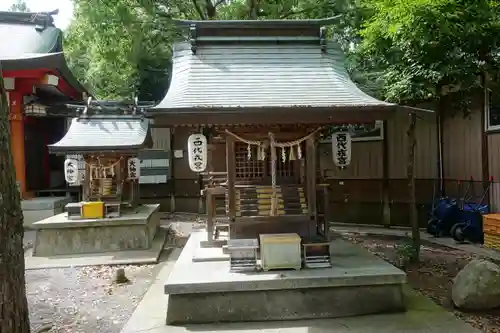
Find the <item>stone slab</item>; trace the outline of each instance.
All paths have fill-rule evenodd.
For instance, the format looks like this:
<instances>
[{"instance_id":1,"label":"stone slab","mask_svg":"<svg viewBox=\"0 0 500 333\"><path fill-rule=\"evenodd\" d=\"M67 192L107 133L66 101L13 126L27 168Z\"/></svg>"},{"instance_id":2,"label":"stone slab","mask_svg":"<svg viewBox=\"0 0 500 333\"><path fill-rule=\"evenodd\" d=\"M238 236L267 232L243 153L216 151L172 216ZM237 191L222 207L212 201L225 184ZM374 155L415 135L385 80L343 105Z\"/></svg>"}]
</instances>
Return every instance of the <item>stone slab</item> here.
<instances>
[{"instance_id":1,"label":"stone slab","mask_svg":"<svg viewBox=\"0 0 500 333\"><path fill-rule=\"evenodd\" d=\"M160 224L157 212L159 205L147 205L140 208L134 213L124 213L120 218L88 220L69 220L65 217L55 216L34 224L37 231L33 252L33 256L45 256L68 255L91 253L99 253L124 250L144 250L150 248L154 237Z\"/></svg>"},{"instance_id":2,"label":"stone slab","mask_svg":"<svg viewBox=\"0 0 500 333\"><path fill-rule=\"evenodd\" d=\"M55 228L53 229L70 228L95 227L110 226L139 225L145 225L148 218L159 210L160 204L151 204L149 205L140 205L133 211L126 211L119 217L114 218L92 219L68 219L67 213L63 213L44 219L33 224L33 228L38 229L46 229Z\"/></svg>"},{"instance_id":3,"label":"stone slab","mask_svg":"<svg viewBox=\"0 0 500 333\"><path fill-rule=\"evenodd\" d=\"M23 211L38 210L51 210L63 208L67 203L71 202L71 198L63 196L61 197L39 197L23 200L21 202L21 207Z\"/></svg>"},{"instance_id":4,"label":"stone slab","mask_svg":"<svg viewBox=\"0 0 500 333\"><path fill-rule=\"evenodd\" d=\"M192 260L194 262L220 261L224 261L228 262L230 258L228 254L223 253L223 248L221 247L198 247L193 255Z\"/></svg>"},{"instance_id":5,"label":"stone slab","mask_svg":"<svg viewBox=\"0 0 500 333\"><path fill-rule=\"evenodd\" d=\"M59 214L63 213L64 207L67 203L71 202L71 198L67 197L38 197L40 198L35 198L24 200L21 203L22 208L23 212L23 225L25 229L33 229L33 224L41 220L46 219Z\"/></svg>"},{"instance_id":6,"label":"stone slab","mask_svg":"<svg viewBox=\"0 0 500 333\"><path fill-rule=\"evenodd\" d=\"M233 322L296 320L300 319L333 318L385 313L403 312L405 309L401 285L382 285L347 287L336 287L301 289L271 290L258 290L243 292L234 292L169 295L169 303L166 314L167 324L174 325Z\"/></svg>"},{"instance_id":7,"label":"stone slab","mask_svg":"<svg viewBox=\"0 0 500 333\"><path fill-rule=\"evenodd\" d=\"M227 261L217 261L193 262L193 257L199 247L200 241L206 237L205 232L196 232L192 234L165 284L165 293L171 295L201 293L231 292L235 291L274 290L312 288L359 286L368 285L402 284L406 282L406 274L400 270L358 246L340 239L332 242L331 247L332 267L320 269L305 269L298 271L278 271L247 273L237 273L229 271L229 265Z\"/></svg>"},{"instance_id":8,"label":"stone slab","mask_svg":"<svg viewBox=\"0 0 500 333\"><path fill-rule=\"evenodd\" d=\"M70 255L63 255L44 257L34 257L32 249L28 249L25 253L25 269L30 270L54 268L58 268L101 265L127 265L154 264L158 263L162 251L171 251L172 248L164 248L167 237L167 233L161 229L154 238L151 248L144 250L138 250L120 251L99 253Z\"/></svg>"},{"instance_id":9,"label":"stone slab","mask_svg":"<svg viewBox=\"0 0 500 333\"><path fill-rule=\"evenodd\" d=\"M165 315L170 298L161 294L164 287L164 281L168 278L176 260L180 253L180 249L174 249L168 260L120 333L214 333L218 332L233 333L368 333L481 333L425 297L407 286L403 287L407 311L403 313L372 315L331 319L299 320L290 321L266 322L226 323L174 326L165 324Z\"/></svg>"}]
</instances>

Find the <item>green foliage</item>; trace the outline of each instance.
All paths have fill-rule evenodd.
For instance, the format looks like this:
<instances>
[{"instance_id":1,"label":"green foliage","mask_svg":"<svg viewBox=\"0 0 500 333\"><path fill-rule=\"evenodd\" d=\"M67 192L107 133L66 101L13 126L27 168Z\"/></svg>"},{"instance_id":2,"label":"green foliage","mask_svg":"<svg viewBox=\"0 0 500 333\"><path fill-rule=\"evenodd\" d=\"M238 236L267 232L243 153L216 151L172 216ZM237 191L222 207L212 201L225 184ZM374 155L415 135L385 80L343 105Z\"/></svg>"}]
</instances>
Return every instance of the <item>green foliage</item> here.
<instances>
[{"instance_id":1,"label":"green foliage","mask_svg":"<svg viewBox=\"0 0 500 333\"><path fill-rule=\"evenodd\" d=\"M401 243L395 243L395 249L398 256L400 266L402 266L402 268L406 268L409 264L418 260L419 256L420 248L420 244L415 245L415 243L413 239L407 235L406 236Z\"/></svg>"},{"instance_id":2,"label":"green foliage","mask_svg":"<svg viewBox=\"0 0 500 333\"><path fill-rule=\"evenodd\" d=\"M131 98L140 92L140 82L147 82L147 93L140 97L147 100L153 98L150 93L160 89L160 95L164 93L167 83L165 79L171 55L171 51L168 42L172 29L166 29L166 24L158 24L158 18L150 14L151 8L143 7L135 0L121 1L100 1L97 6L95 1L89 0L78 0L75 4L75 11L74 20L67 33L65 44L65 50L70 65L75 74L97 97L110 99Z\"/></svg>"},{"instance_id":3,"label":"green foliage","mask_svg":"<svg viewBox=\"0 0 500 333\"><path fill-rule=\"evenodd\" d=\"M341 0L334 2L327 0L314 1L310 0L262 1L254 0L194 0L190 1L180 0L75 0L75 11L74 20L66 33L65 50L70 66L78 79L86 85L96 97L104 99L115 99L128 98L138 95L141 100L158 100L163 97L167 88L171 54L171 45L178 33L173 27L171 19L262 19L322 18L335 15L348 8L349 0Z\"/></svg>"},{"instance_id":4,"label":"green foliage","mask_svg":"<svg viewBox=\"0 0 500 333\"><path fill-rule=\"evenodd\" d=\"M500 33L500 17L498 1L487 0L363 0L364 11L371 14L359 33L362 41L354 57L358 68L367 73L380 72L383 90L382 94L386 99L400 103L436 99L455 92L473 93L481 83L479 76L483 73L497 73L499 64L498 60Z\"/></svg>"},{"instance_id":5,"label":"green foliage","mask_svg":"<svg viewBox=\"0 0 500 333\"><path fill-rule=\"evenodd\" d=\"M71 67L78 77L99 98L129 98L138 94L141 100L160 100L167 89L172 45L178 34L172 24L171 19L308 19L323 18L342 14L337 24L330 28L330 33L348 55L346 64L353 80L367 93L376 97L400 103L415 103L421 101L438 100L444 96L450 97L466 106L471 97L481 85L480 75L484 74L498 82L500 61L500 7L498 0L279 0L98 0L75 0L75 18L67 33L65 48Z\"/></svg>"},{"instance_id":6,"label":"green foliage","mask_svg":"<svg viewBox=\"0 0 500 333\"><path fill-rule=\"evenodd\" d=\"M25 1L26 0L18 0L14 3L13 3L9 9L9 11L18 12L29 12L30 10L27 5Z\"/></svg>"}]
</instances>

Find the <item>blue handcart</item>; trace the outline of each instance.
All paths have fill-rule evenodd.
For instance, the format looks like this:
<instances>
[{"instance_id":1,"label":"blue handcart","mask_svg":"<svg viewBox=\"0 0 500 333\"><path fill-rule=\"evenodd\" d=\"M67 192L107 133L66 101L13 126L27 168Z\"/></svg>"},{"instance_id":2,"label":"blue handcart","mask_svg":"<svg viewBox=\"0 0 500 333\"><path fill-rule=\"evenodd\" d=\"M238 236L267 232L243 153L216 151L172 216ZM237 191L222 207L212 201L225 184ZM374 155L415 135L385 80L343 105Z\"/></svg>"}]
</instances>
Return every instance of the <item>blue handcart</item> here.
<instances>
[{"instance_id":1,"label":"blue handcart","mask_svg":"<svg viewBox=\"0 0 500 333\"><path fill-rule=\"evenodd\" d=\"M451 227L450 233L453 239L458 242L463 242L468 241L472 243L484 243L483 225L482 216L483 215L489 212L489 206L483 203L486 196L493 181L491 177L489 183L479 203L465 202L457 214L456 223Z\"/></svg>"},{"instance_id":2,"label":"blue handcart","mask_svg":"<svg viewBox=\"0 0 500 333\"><path fill-rule=\"evenodd\" d=\"M433 200L428 222L427 225L427 232L436 237L450 236L452 227L457 223L457 220L461 210L461 207L465 201L469 199L468 194L473 185L473 179L471 178L465 191L463 197L459 199L440 196L436 201L436 183L434 183L433 194ZM459 192L462 185L461 181L458 180Z\"/></svg>"}]
</instances>

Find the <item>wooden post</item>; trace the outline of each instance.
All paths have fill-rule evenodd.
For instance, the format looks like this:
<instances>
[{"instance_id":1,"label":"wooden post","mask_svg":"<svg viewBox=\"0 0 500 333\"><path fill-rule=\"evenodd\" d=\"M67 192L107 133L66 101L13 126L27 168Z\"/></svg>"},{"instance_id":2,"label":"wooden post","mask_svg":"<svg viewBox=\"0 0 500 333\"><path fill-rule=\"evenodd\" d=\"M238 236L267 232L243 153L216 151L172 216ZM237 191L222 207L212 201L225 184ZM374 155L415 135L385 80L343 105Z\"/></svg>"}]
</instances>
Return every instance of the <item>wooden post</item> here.
<instances>
[{"instance_id":1,"label":"wooden post","mask_svg":"<svg viewBox=\"0 0 500 333\"><path fill-rule=\"evenodd\" d=\"M324 221L323 230L324 236L328 242L330 239L329 230L330 232L329 223L329 218L331 214L330 205L330 184L329 184L323 188L324 197L323 202L324 200Z\"/></svg>"},{"instance_id":2,"label":"wooden post","mask_svg":"<svg viewBox=\"0 0 500 333\"><path fill-rule=\"evenodd\" d=\"M210 188L206 188L204 192L206 197L206 201L207 221L207 240L209 244L212 244L214 235L214 219L215 221L214 197L212 192Z\"/></svg>"},{"instance_id":3,"label":"wooden post","mask_svg":"<svg viewBox=\"0 0 500 333\"><path fill-rule=\"evenodd\" d=\"M175 141L175 128L171 128L170 133L170 155L171 153L170 162L170 167L168 181L170 192L170 210L172 213L176 211L176 201L175 197L176 189L175 178L176 180L175 173L175 169L176 159L174 155Z\"/></svg>"},{"instance_id":4,"label":"wooden post","mask_svg":"<svg viewBox=\"0 0 500 333\"><path fill-rule=\"evenodd\" d=\"M236 172L235 149L235 145L234 138L230 135L226 135L226 160L227 182L227 187L228 209L229 216L231 224L233 222L236 216L236 193L235 184Z\"/></svg>"},{"instance_id":5,"label":"wooden post","mask_svg":"<svg viewBox=\"0 0 500 333\"><path fill-rule=\"evenodd\" d=\"M316 182L316 167L317 169L316 160L316 151L315 136L313 135L306 140L306 184L308 212L309 217L310 221L314 220L317 223ZM309 228L311 234L312 228ZM314 230L317 228L314 226Z\"/></svg>"},{"instance_id":6,"label":"wooden post","mask_svg":"<svg viewBox=\"0 0 500 333\"><path fill-rule=\"evenodd\" d=\"M276 216L277 214L277 203L276 182L276 177L277 179L276 170L277 157L276 150L275 141L274 137L272 133L269 133L269 137L271 154L271 179L272 187L271 204L270 215L272 216Z\"/></svg>"},{"instance_id":7,"label":"wooden post","mask_svg":"<svg viewBox=\"0 0 500 333\"><path fill-rule=\"evenodd\" d=\"M383 225L389 229L391 222L390 194L390 183L389 176L390 178L389 167L389 150L387 132L387 121L383 121L383 147L382 145L383 152L382 156L383 160L382 162L383 166L383 186L382 190L383 202Z\"/></svg>"},{"instance_id":8,"label":"wooden post","mask_svg":"<svg viewBox=\"0 0 500 333\"><path fill-rule=\"evenodd\" d=\"M415 252L415 257L410 259L413 261L419 261L420 243L420 234L418 216L416 202L415 179L414 165L415 163L415 154L416 138L415 134L416 128L416 115L413 111L409 116L409 124L407 133L408 147L407 176L408 180L409 199L409 204L410 222L412 230L412 241Z\"/></svg>"},{"instance_id":9,"label":"wooden post","mask_svg":"<svg viewBox=\"0 0 500 333\"><path fill-rule=\"evenodd\" d=\"M9 93L10 103L10 111L9 115L10 127L10 134L11 150L15 167L16 179L20 189L21 199L25 199L29 196L27 192L26 173L25 144L23 105L23 97L21 93L12 91Z\"/></svg>"}]
</instances>

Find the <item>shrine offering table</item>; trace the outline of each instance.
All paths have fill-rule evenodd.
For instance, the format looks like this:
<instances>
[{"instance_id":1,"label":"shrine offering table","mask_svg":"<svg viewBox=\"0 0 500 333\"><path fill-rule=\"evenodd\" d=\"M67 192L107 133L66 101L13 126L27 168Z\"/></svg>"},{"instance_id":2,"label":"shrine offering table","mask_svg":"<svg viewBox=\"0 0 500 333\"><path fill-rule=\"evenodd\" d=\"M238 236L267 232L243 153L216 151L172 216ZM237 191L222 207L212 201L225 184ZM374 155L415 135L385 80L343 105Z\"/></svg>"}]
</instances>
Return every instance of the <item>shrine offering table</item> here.
<instances>
[{"instance_id":1,"label":"shrine offering table","mask_svg":"<svg viewBox=\"0 0 500 333\"><path fill-rule=\"evenodd\" d=\"M219 254L213 248L213 258L201 258L200 253L208 254L208 249L200 247L200 241L207 238L206 232L195 232L191 236L174 266L165 284L165 292L168 296L166 319L168 325L177 325L226 322L264 321L345 317L390 312L404 311L403 287L406 282L406 276L404 272L375 256L359 246L340 239L332 241L330 245L332 267L296 270L283 270L264 272L230 272L229 256L222 256L222 247Z\"/></svg>"},{"instance_id":2,"label":"shrine offering table","mask_svg":"<svg viewBox=\"0 0 500 333\"><path fill-rule=\"evenodd\" d=\"M99 253L126 250L144 250L150 248L159 226L159 203L150 205L142 205L129 211L123 210L121 216L112 218L94 219L84 219L72 220L67 218L67 213L62 213L34 223L33 227L36 231L36 238L33 251L33 256L48 256L89 253Z\"/></svg>"}]
</instances>

